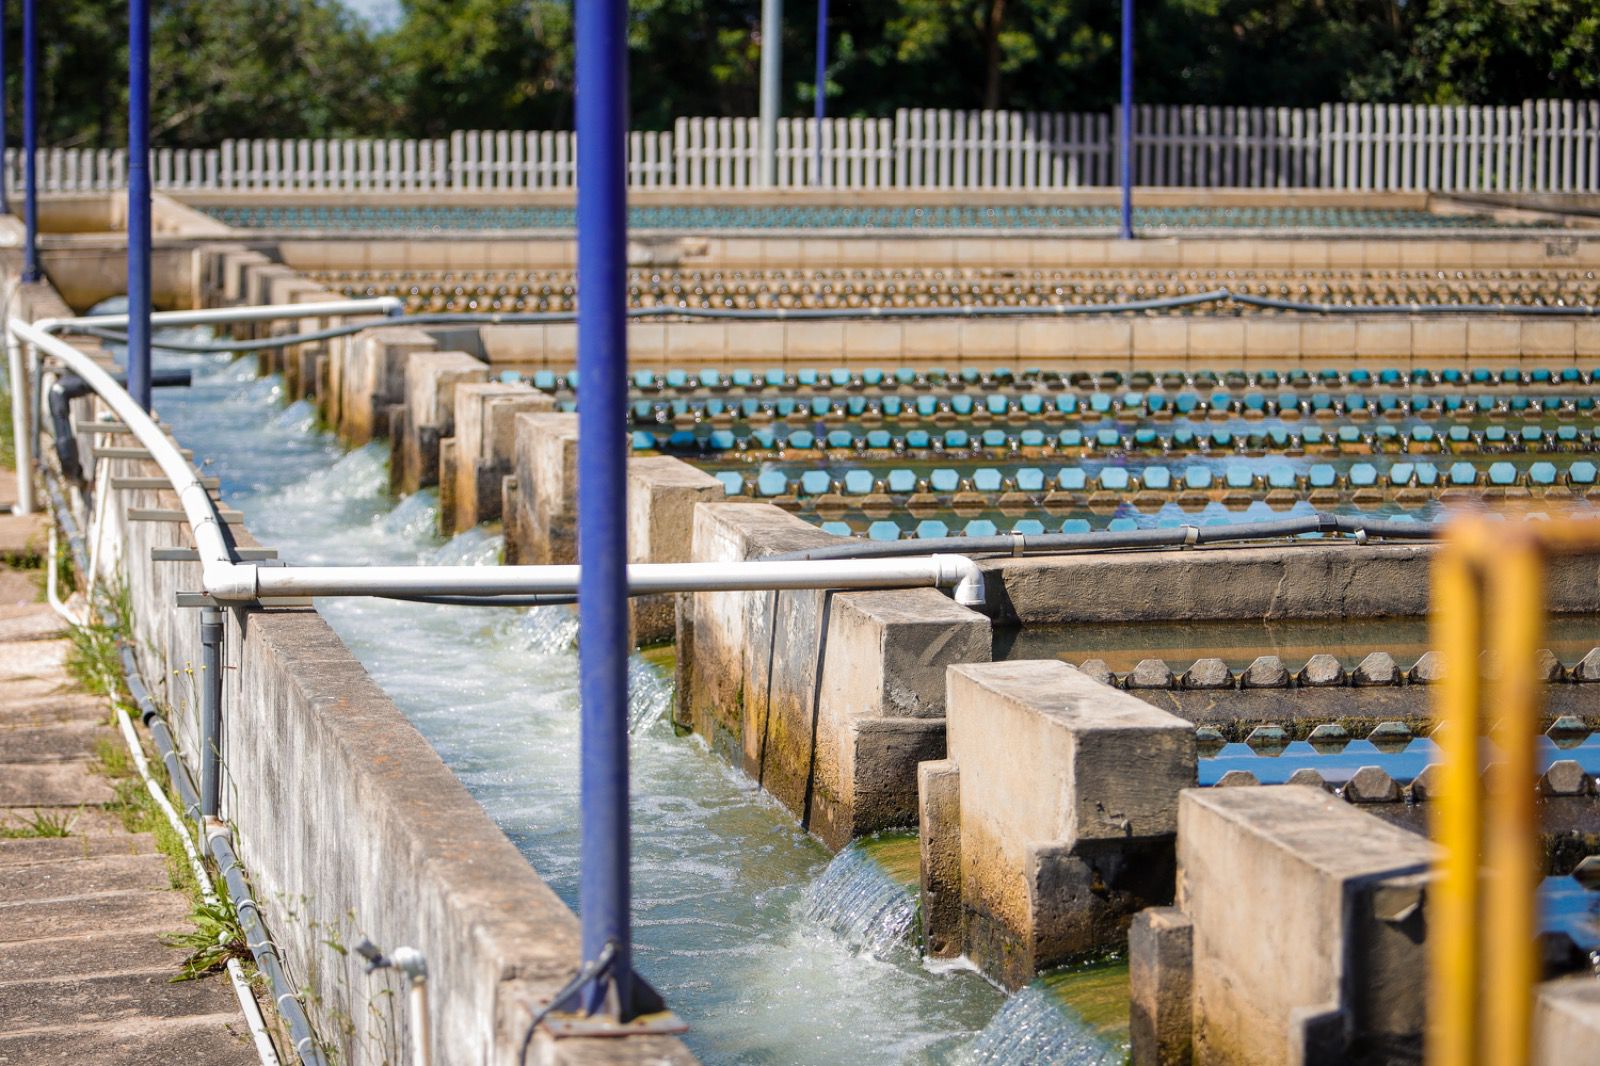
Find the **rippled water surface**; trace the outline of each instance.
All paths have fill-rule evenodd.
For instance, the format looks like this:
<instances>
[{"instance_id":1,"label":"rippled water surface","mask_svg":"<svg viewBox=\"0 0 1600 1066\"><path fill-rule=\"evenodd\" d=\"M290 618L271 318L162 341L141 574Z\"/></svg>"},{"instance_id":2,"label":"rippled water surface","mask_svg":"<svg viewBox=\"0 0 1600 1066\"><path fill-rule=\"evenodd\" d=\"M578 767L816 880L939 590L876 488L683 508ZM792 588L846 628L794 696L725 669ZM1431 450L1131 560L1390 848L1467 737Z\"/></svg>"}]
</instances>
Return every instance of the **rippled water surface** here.
<instances>
[{"instance_id":1,"label":"rippled water surface","mask_svg":"<svg viewBox=\"0 0 1600 1066\"><path fill-rule=\"evenodd\" d=\"M632 707L636 948L640 968L691 1026L687 1043L708 1063L942 1063L967 1060L992 1021L1007 1027L1003 995L971 971L927 969L905 939L914 922L914 900L854 849L833 860L777 805L693 738L678 738L662 716L670 686L636 658ZM578 724L575 619L564 607L521 611L457 608L363 600L328 600L318 606L349 646L546 880L571 905L578 887ZM163 354L158 364L194 367L195 387L157 392L158 411L222 484L256 536L294 562L403 563L426 561L492 565L498 558L499 539L478 529L444 542L435 536L436 499L430 491L396 502L387 495L386 453L380 444L349 451L315 427L314 411L305 402L282 406L278 381L255 377L253 362ZM1013 1062L1098 1062L1094 1039L1063 1013L1054 1049Z\"/></svg>"}]
</instances>

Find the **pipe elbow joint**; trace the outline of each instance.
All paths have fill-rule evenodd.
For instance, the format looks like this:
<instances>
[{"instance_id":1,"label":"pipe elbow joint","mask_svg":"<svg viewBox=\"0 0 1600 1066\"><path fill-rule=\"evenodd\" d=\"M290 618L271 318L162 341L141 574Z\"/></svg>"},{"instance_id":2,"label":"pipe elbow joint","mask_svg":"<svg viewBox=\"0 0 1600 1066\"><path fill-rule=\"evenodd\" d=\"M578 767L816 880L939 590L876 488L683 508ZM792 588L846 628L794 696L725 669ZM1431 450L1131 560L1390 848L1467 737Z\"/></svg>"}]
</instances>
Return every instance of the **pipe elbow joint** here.
<instances>
[{"instance_id":1,"label":"pipe elbow joint","mask_svg":"<svg viewBox=\"0 0 1600 1066\"><path fill-rule=\"evenodd\" d=\"M958 555L938 555L940 585L954 585L954 599L960 605L974 608L983 606L986 601L985 581L981 568L972 559Z\"/></svg>"},{"instance_id":2,"label":"pipe elbow joint","mask_svg":"<svg viewBox=\"0 0 1600 1066\"><path fill-rule=\"evenodd\" d=\"M204 563L202 574L202 581L205 591L220 603L246 603L256 601L259 597L256 566L229 562Z\"/></svg>"}]
</instances>

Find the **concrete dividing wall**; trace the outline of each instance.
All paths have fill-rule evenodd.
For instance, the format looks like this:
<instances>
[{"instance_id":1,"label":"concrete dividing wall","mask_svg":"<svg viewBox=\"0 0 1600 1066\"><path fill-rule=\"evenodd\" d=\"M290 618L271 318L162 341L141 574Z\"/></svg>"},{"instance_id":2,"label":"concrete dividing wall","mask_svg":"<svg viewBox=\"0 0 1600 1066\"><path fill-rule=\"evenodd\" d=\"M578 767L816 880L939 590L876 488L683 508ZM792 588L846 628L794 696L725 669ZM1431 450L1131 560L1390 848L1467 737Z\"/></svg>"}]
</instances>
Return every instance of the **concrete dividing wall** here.
<instances>
[{"instance_id":1,"label":"concrete dividing wall","mask_svg":"<svg viewBox=\"0 0 1600 1066\"><path fill-rule=\"evenodd\" d=\"M947 955L965 954L993 979L1017 989L1048 967L1120 946L1129 920L1140 908L1172 898L1173 885L1172 837L1177 827L1177 795L1195 782L1195 743L1191 724L1099 683L1057 660L951 666L948 671L946 760L923 764L922 830L925 912L930 938Z\"/></svg>"},{"instance_id":2,"label":"concrete dividing wall","mask_svg":"<svg viewBox=\"0 0 1600 1066\"><path fill-rule=\"evenodd\" d=\"M722 501L726 490L716 478L676 458L660 456L630 459L627 465L627 538L630 563L691 562L694 506L702 502ZM648 645L672 640L676 632L676 595L634 596L629 603L635 644Z\"/></svg>"},{"instance_id":3,"label":"concrete dividing wall","mask_svg":"<svg viewBox=\"0 0 1600 1066\"><path fill-rule=\"evenodd\" d=\"M1425 838L1388 825L1315 788L1287 787L1186 790L1178 806L1178 908L1142 915L1132 939L1134 1063L1262 1063L1341 1064L1353 1061L1408 1061L1420 1048L1426 993L1425 899L1436 848Z\"/></svg>"},{"instance_id":4,"label":"concrete dividing wall","mask_svg":"<svg viewBox=\"0 0 1600 1066\"><path fill-rule=\"evenodd\" d=\"M440 483L440 441L455 433L455 389L461 385L487 383L489 372L485 365L463 351L412 351L405 362L405 399L391 443L390 488L399 495L406 495Z\"/></svg>"},{"instance_id":5,"label":"concrete dividing wall","mask_svg":"<svg viewBox=\"0 0 1600 1066\"><path fill-rule=\"evenodd\" d=\"M987 660L990 642L989 620L932 588L876 592L696 593L680 602L677 722L694 729L783 803L825 843L836 850L856 835L916 822L916 764L944 754L943 673L947 664ZM694 509L693 558L700 563L752 559L830 543L834 538L773 506L747 503L702 503Z\"/></svg>"},{"instance_id":6,"label":"concrete dividing wall","mask_svg":"<svg viewBox=\"0 0 1600 1066\"><path fill-rule=\"evenodd\" d=\"M1600 360L1600 320L1489 316L1401 316L1250 315L1202 314L1173 316L1086 315L1063 318L971 320L957 316L899 320L737 321L635 322L628 328L630 363L635 368L829 366L925 367L959 359L964 365L1066 367L1092 364L1094 369L1154 369L1305 365L1320 369L1379 361L1398 368L1474 365L1524 359L1559 365ZM486 356L497 369L568 369L575 365L575 325L485 326L480 333Z\"/></svg>"},{"instance_id":7,"label":"concrete dividing wall","mask_svg":"<svg viewBox=\"0 0 1600 1066\"><path fill-rule=\"evenodd\" d=\"M316 612L309 609L234 609L226 612L222 805L262 910L320 1037L342 1063L383 1063L408 1059L409 1023L403 989L391 976L370 976L349 948L365 936L387 949L407 944L426 953L430 970L435 1062L511 1065L531 1013L570 976L578 960L578 924ZM157 701L166 707L190 768L197 775L198 611L173 609L174 592L200 588L198 563L151 562L151 548L184 544L188 534L179 523L128 521L126 507L177 507L170 492L117 492L106 532L106 578L128 582L141 667ZM550 1042L541 1035L529 1062L691 1063L694 1059L675 1041L663 1038ZM153 463L117 459L116 474L154 476Z\"/></svg>"},{"instance_id":8,"label":"concrete dividing wall","mask_svg":"<svg viewBox=\"0 0 1600 1066\"><path fill-rule=\"evenodd\" d=\"M447 532L458 532L501 517L502 480L513 472L516 415L553 412L556 401L526 385L467 381L455 385L453 471L441 471L441 485L452 484L447 507L441 505L441 520Z\"/></svg>"},{"instance_id":9,"label":"concrete dividing wall","mask_svg":"<svg viewBox=\"0 0 1600 1066\"><path fill-rule=\"evenodd\" d=\"M574 413L533 413L514 416L514 472L516 491L514 508L506 517L507 561L527 564L576 563L577 465L578 416Z\"/></svg>"}]
</instances>

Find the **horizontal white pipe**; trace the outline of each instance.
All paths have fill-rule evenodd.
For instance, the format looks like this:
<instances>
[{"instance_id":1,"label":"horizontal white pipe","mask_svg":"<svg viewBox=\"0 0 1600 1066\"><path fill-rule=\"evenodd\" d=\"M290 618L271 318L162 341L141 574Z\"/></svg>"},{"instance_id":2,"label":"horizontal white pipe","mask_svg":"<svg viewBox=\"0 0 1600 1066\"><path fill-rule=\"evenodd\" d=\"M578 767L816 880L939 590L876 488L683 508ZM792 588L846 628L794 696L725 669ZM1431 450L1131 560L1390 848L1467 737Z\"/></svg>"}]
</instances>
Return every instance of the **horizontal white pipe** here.
<instances>
[{"instance_id":1,"label":"horizontal white pipe","mask_svg":"<svg viewBox=\"0 0 1600 1066\"><path fill-rule=\"evenodd\" d=\"M391 315L403 309L403 302L399 297L381 297L305 303L200 309L152 313L151 321L154 326L179 326L252 322L319 317L372 314ZM46 332L55 333L77 327L114 327L128 325L128 313L119 313L42 320L36 324Z\"/></svg>"},{"instance_id":2,"label":"horizontal white pipe","mask_svg":"<svg viewBox=\"0 0 1600 1066\"><path fill-rule=\"evenodd\" d=\"M956 587L956 601L970 606L984 602L981 572L973 561L960 555L942 554L917 557L897 557L880 559L632 564L626 569L630 594L840 588ZM259 567L256 574L257 596L378 596L572 594L578 589L580 566L574 565L478 567L450 566L357 566Z\"/></svg>"},{"instance_id":3,"label":"horizontal white pipe","mask_svg":"<svg viewBox=\"0 0 1600 1066\"><path fill-rule=\"evenodd\" d=\"M192 530L203 571L205 589L220 600L254 599L252 568L233 563L213 501L193 468L151 418L105 370L86 354L37 326L13 318L8 325L12 336L61 361L89 385L133 433L172 486Z\"/></svg>"}]
</instances>

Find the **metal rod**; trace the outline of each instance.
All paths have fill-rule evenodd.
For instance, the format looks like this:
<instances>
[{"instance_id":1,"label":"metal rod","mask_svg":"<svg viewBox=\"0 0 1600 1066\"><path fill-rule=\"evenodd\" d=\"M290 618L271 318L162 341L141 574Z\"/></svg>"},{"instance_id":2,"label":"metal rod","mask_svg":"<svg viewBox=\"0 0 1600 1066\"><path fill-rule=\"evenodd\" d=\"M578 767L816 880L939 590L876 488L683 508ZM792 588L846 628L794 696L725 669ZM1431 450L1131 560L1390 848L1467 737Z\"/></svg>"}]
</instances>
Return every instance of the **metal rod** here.
<instances>
[{"instance_id":1,"label":"metal rod","mask_svg":"<svg viewBox=\"0 0 1600 1066\"><path fill-rule=\"evenodd\" d=\"M605 1012L621 1023L633 1017L630 910L629 756L627 718L629 627L627 611L625 433L627 358L626 160L628 72L626 0L590 0L576 8L577 133L579 188L577 200L578 366L585 387L579 406L578 502L579 580L581 866L579 904L583 960L594 960L610 944L616 955L609 974L589 983L579 996L585 1014Z\"/></svg>"},{"instance_id":2,"label":"metal rod","mask_svg":"<svg viewBox=\"0 0 1600 1066\"><path fill-rule=\"evenodd\" d=\"M149 0L130 0L129 6L128 129L127 254L128 343L126 361L129 391L135 402L148 411L151 406L151 188L149 168L149 61L150 55Z\"/></svg>"},{"instance_id":3,"label":"metal rod","mask_svg":"<svg viewBox=\"0 0 1600 1066\"><path fill-rule=\"evenodd\" d=\"M224 628L222 611L214 607L201 610L200 626L202 655L200 680L201 692L201 807L202 817L219 817L221 786L220 778L221 748L222 644Z\"/></svg>"},{"instance_id":4,"label":"metal rod","mask_svg":"<svg viewBox=\"0 0 1600 1066\"><path fill-rule=\"evenodd\" d=\"M1126 240L1134 239L1132 220L1133 143L1133 64L1134 0L1122 0L1121 57L1121 104L1119 112L1120 196L1119 238Z\"/></svg>"},{"instance_id":5,"label":"metal rod","mask_svg":"<svg viewBox=\"0 0 1600 1066\"><path fill-rule=\"evenodd\" d=\"M153 313L150 317L153 326L169 326L208 325L369 314L392 315L403 309L403 301L397 297L382 297L289 304L274 304L249 307L213 308ZM128 313L67 317L40 321L35 324L49 332L62 332L84 327L105 327L126 326L129 320Z\"/></svg>"},{"instance_id":6,"label":"metal rod","mask_svg":"<svg viewBox=\"0 0 1600 1066\"><path fill-rule=\"evenodd\" d=\"M39 265L37 244L38 228L36 160L38 111L37 105L38 75L37 0L23 0L23 151L25 202L24 220L25 228L24 262L22 280L27 283L38 282L43 276Z\"/></svg>"},{"instance_id":7,"label":"metal rod","mask_svg":"<svg viewBox=\"0 0 1600 1066\"><path fill-rule=\"evenodd\" d=\"M823 146L823 128L826 115L826 74L828 58L828 39L827 26L829 15L829 0L819 0L816 39L816 52L814 100L814 151L816 175L813 184L820 186L825 184L825 162Z\"/></svg>"},{"instance_id":8,"label":"metal rod","mask_svg":"<svg viewBox=\"0 0 1600 1066\"><path fill-rule=\"evenodd\" d=\"M760 167L761 184L770 187L777 185L777 127L781 88L781 45L783 0L762 0L759 108Z\"/></svg>"}]
</instances>

